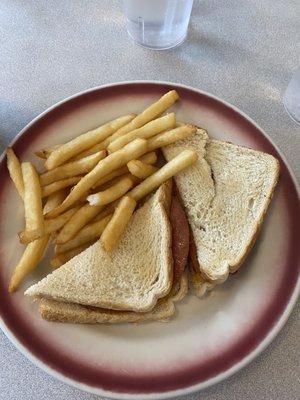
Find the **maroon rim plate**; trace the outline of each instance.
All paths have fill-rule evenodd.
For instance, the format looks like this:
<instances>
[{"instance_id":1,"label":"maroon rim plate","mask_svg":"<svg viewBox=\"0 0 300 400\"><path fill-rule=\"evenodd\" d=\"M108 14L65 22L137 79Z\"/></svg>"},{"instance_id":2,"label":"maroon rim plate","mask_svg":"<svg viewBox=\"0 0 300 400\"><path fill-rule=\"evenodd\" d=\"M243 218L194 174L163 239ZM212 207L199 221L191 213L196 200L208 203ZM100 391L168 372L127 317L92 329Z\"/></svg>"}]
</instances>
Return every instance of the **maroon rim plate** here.
<instances>
[{"instance_id":1,"label":"maroon rim plate","mask_svg":"<svg viewBox=\"0 0 300 400\"><path fill-rule=\"evenodd\" d=\"M272 141L249 117L233 106L207 93L183 85L161 82L136 81L119 83L90 89L75 95L51 107L35 119L23 129L11 144L20 158L28 158L33 151L45 145L58 143L100 124L113 117L127 112L138 111L170 89L177 89L181 100L176 109L179 118L200 125L207 129L210 136L230 141L270 153L280 161L281 175L276 194L259 240L241 272L233 276L213 294L204 300L189 297L179 308L179 317L168 324L153 323L142 326L90 327L48 323L41 320L34 305L19 292L13 296L7 293L7 284L14 264L21 253L21 248L13 254L18 241L12 242L12 234L17 231L22 219L21 213L10 213L10 205L20 208L7 173L4 154L0 162L0 174L1 178L0 201L1 226L0 233L1 262L0 283L1 287L0 324L3 331L16 347L34 363L53 376L75 387L94 393L116 398L163 398L190 393L218 382L233 374L254 359L272 340L288 318L299 293L299 250L297 241L300 235L299 193L295 179L286 161ZM46 273L43 267L26 283L27 287ZM244 296L244 304L252 304L246 309L233 300L237 295ZM96 339L104 346L119 349L110 356ZM97 358L92 353L86 343L90 340ZM68 334L72 347L61 338ZM222 330L230 333L228 340L223 337ZM123 357L129 357L125 371ZM268 267L276 277L269 278ZM209 335L217 346L210 346ZM201 347L198 343L200 338L206 344ZM283 222L285 229L278 234ZM248 312L248 321L242 318ZM278 250L273 253L277 243Z\"/></svg>"}]
</instances>

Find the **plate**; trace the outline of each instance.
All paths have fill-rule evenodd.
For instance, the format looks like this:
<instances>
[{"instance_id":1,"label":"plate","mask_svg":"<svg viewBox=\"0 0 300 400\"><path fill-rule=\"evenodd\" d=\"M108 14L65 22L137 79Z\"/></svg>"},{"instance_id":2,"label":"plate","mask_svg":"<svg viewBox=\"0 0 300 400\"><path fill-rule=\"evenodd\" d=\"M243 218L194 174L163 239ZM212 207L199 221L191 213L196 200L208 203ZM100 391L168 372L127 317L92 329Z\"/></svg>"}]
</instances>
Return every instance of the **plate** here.
<instances>
[{"instance_id":1,"label":"plate","mask_svg":"<svg viewBox=\"0 0 300 400\"><path fill-rule=\"evenodd\" d=\"M22 289L13 295L8 294L7 287L13 268L23 251L15 233L22 229L23 219L22 205L10 181L3 156L0 165L0 249L1 253L0 286L1 299L0 304L1 328L18 349L34 363L53 376L78 388L97 394L120 399L155 399L187 394L218 382L233 374L252 360L267 346L282 327L292 309L299 292L299 254L300 221L299 200L295 180L285 160L268 136L246 115L234 107L207 93L178 84L158 82L125 82L95 88L82 92L55 105L39 116L22 130L13 143L13 147L22 160L35 160L32 155L36 150L68 140L122 114L139 111L170 89L177 89L182 100L174 107L179 120L191 122L206 128L210 136L267 152L278 158L281 165L281 178L257 243L241 269L204 299L199 299L190 294L178 307L178 316L168 323L146 323L138 325L95 326L52 323L41 320L35 303L24 297ZM46 258L25 283L24 289L50 272L48 254Z\"/></svg>"}]
</instances>

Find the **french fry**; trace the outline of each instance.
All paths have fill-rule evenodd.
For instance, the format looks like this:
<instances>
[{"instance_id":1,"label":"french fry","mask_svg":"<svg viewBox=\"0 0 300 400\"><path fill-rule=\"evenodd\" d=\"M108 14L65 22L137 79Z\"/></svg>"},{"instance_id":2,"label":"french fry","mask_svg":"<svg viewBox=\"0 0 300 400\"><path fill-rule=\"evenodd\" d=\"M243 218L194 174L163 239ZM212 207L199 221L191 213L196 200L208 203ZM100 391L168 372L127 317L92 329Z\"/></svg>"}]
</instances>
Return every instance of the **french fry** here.
<instances>
[{"instance_id":1,"label":"french fry","mask_svg":"<svg viewBox=\"0 0 300 400\"><path fill-rule=\"evenodd\" d=\"M46 160L47 156L46 155L46 151L44 150L38 150L33 153L39 158L43 158L41 159Z\"/></svg>"},{"instance_id":2,"label":"french fry","mask_svg":"<svg viewBox=\"0 0 300 400\"><path fill-rule=\"evenodd\" d=\"M119 182L119 180L127 176L127 177L129 176L133 178L134 178L129 172L128 167L126 173L126 174L119 176L101 185L100 188L93 188L88 194L88 195L98 193L96 192L103 191L109 188L118 182ZM86 201L87 199L87 195L85 199Z\"/></svg>"},{"instance_id":3,"label":"french fry","mask_svg":"<svg viewBox=\"0 0 300 400\"><path fill-rule=\"evenodd\" d=\"M82 159L80 158L86 157L100 151L107 149L107 148L112 142L120 137L120 135L116 133L114 133L114 134L110 136L103 141L88 149L84 151L77 156L76 155L75 160Z\"/></svg>"},{"instance_id":4,"label":"french fry","mask_svg":"<svg viewBox=\"0 0 300 400\"><path fill-rule=\"evenodd\" d=\"M70 219L80 208L80 206L76 206L72 208L61 214L55 218L51 219L45 220L45 231L50 234L55 232L61 229Z\"/></svg>"},{"instance_id":5,"label":"french fry","mask_svg":"<svg viewBox=\"0 0 300 400\"><path fill-rule=\"evenodd\" d=\"M52 152L50 154L45 163L45 166L47 170L53 169L64 163L71 158L75 156L84 150L89 148L102 141L134 118L134 114L130 114L118 118L105 124L94 130L87 132L64 144Z\"/></svg>"},{"instance_id":6,"label":"french fry","mask_svg":"<svg viewBox=\"0 0 300 400\"><path fill-rule=\"evenodd\" d=\"M121 167L110 173L106 175L98 181L96 183L93 187L93 189L95 189L116 178L129 173L127 166L123 166L125 167Z\"/></svg>"},{"instance_id":7,"label":"french fry","mask_svg":"<svg viewBox=\"0 0 300 400\"><path fill-rule=\"evenodd\" d=\"M105 149L115 140L129 132L139 128L159 116L171 106L172 106L179 97L176 91L172 90L167 93L163 96L156 102L151 105L133 119L127 124L118 130L112 135L108 137L100 143L99 143L87 150L79 154L78 157L79 158L85 157L101 150Z\"/></svg>"},{"instance_id":8,"label":"french fry","mask_svg":"<svg viewBox=\"0 0 300 400\"><path fill-rule=\"evenodd\" d=\"M24 185L22 172L21 165L19 160L16 156L12 148L8 148L6 152L7 156L7 167L11 178L22 200L24 199Z\"/></svg>"},{"instance_id":9,"label":"french fry","mask_svg":"<svg viewBox=\"0 0 300 400\"><path fill-rule=\"evenodd\" d=\"M42 187L42 197L46 197L60 190L74 185L78 183L82 177L83 176L75 176L77 177L72 177L57 181L50 184Z\"/></svg>"},{"instance_id":10,"label":"french fry","mask_svg":"<svg viewBox=\"0 0 300 400\"><path fill-rule=\"evenodd\" d=\"M66 242L72 239L77 233L81 229L94 218L103 210L104 206L91 206L88 204L84 204L84 205L76 210L76 211L69 219L63 227L56 239L56 244L61 244ZM55 217L58 218L60 217Z\"/></svg>"},{"instance_id":11,"label":"french fry","mask_svg":"<svg viewBox=\"0 0 300 400\"><path fill-rule=\"evenodd\" d=\"M109 222L106 226L102 234L100 239L106 251L112 251L117 245L121 236L125 229L133 213L136 206L136 201L132 198L128 196L124 196L120 201L112 217Z\"/></svg>"},{"instance_id":12,"label":"french fry","mask_svg":"<svg viewBox=\"0 0 300 400\"><path fill-rule=\"evenodd\" d=\"M56 245L56 254L64 253L72 249L100 238L101 234L112 217L113 214L110 214L98 221L91 223L87 225L79 231L75 237L69 241L63 244Z\"/></svg>"},{"instance_id":13,"label":"french fry","mask_svg":"<svg viewBox=\"0 0 300 400\"><path fill-rule=\"evenodd\" d=\"M147 141L143 139L136 139L120 150L116 151L99 162L96 167L81 179L61 205L46 215L49 217L55 217L73 205L78 199L89 191L95 184L101 178L115 170L127 164L130 160L138 158L147 151Z\"/></svg>"},{"instance_id":14,"label":"french fry","mask_svg":"<svg viewBox=\"0 0 300 400\"><path fill-rule=\"evenodd\" d=\"M47 199L45 204L43 208L43 212L44 216L46 214L55 208L60 204L62 203L66 196L67 191L64 189L61 190L51 194Z\"/></svg>"},{"instance_id":15,"label":"french fry","mask_svg":"<svg viewBox=\"0 0 300 400\"><path fill-rule=\"evenodd\" d=\"M47 159L52 152L57 149L62 145L60 144L56 144L58 145L55 145L46 149L36 151L34 154L38 157L42 159Z\"/></svg>"},{"instance_id":16,"label":"french fry","mask_svg":"<svg viewBox=\"0 0 300 400\"><path fill-rule=\"evenodd\" d=\"M164 116L151 121L139 128L129 132L121 136L108 145L107 149L109 153L115 152L115 151L120 149L133 140L139 138L147 139L152 137L166 130L174 127L176 122L174 113L171 113Z\"/></svg>"},{"instance_id":17,"label":"french fry","mask_svg":"<svg viewBox=\"0 0 300 400\"><path fill-rule=\"evenodd\" d=\"M108 137L108 138L101 142L85 150L74 157L73 160L79 160L86 157L106 149L109 143L110 143L109 138L113 136L114 135L112 135Z\"/></svg>"},{"instance_id":18,"label":"french fry","mask_svg":"<svg viewBox=\"0 0 300 400\"><path fill-rule=\"evenodd\" d=\"M35 269L38 264L42 258L46 249L47 245L49 241L49 235L46 235L43 237L35 240L28 244L23 254L14 271L9 284L9 292L13 292L17 290L19 286L26 276L34 269Z\"/></svg>"},{"instance_id":19,"label":"french fry","mask_svg":"<svg viewBox=\"0 0 300 400\"><path fill-rule=\"evenodd\" d=\"M80 159L87 156L106 149L109 145L111 143L115 140L121 136L116 132L110 136L109 135L106 139L90 148L82 152L77 156L76 155L75 160Z\"/></svg>"},{"instance_id":20,"label":"french fry","mask_svg":"<svg viewBox=\"0 0 300 400\"><path fill-rule=\"evenodd\" d=\"M42 208L41 189L39 179L39 177L35 168L30 162L25 162L21 165L24 184L24 197L25 219L25 231L21 232L19 235L21 243L26 244L34 240L43 236L45 232L45 228Z\"/></svg>"},{"instance_id":21,"label":"french fry","mask_svg":"<svg viewBox=\"0 0 300 400\"><path fill-rule=\"evenodd\" d=\"M128 170L127 166L124 166L106 175L98 181L97 182L93 187L93 189L95 189L114 179L123 175L128 174L129 170ZM157 157L156 153L153 151L148 153L147 153L140 157L139 160L147 164L153 164L157 161Z\"/></svg>"},{"instance_id":22,"label":"french fry","mask_svg":"<svg viewBox=\"0 0 300 400\"><path fill-rule=\"evenodd\" d=\"M197 161L197 153L191 150L184 150L161 168L157 171L151 175L138 185L126 194L137 201L138 201L158 187L177 173L188 167Z\"/></svg>"},{"instance_id":23,"label":"french fry","mask_svg":"<svg viewBox=\"0 0 300 400\"><path fill-rule=\"evenodd\" d=\"M147 164L149 164L151 165L156 163L157 159L157 155L155 151L150 151L152 152L149 152L140 157L139 160Z\"/></svg>"},{"instance_id":24,"label":"french fry","mask_svg":"<svg viewBox=\"0 0 300 400\"><path fill-rule=\"evenodd\" d=\"M146 164L139 160L131 160L127 165L128 168L131 174L136 177L140 179L144 179L151 175L158 170L158 168L151 165Z\"/></svg>"},{"instance_id":25,"label":"french fry","mask_svg":"<svg viewBox=\"0 0 300 400\"><path fill-rule=\"evenodd\" d=\"M130 176L130 174L128 174L122 177L114 184L105 190L99 192L88 196L87 200L91 206L97 206L109 204L123 196L125 193L133 187L135 182Z\"/></svg>"},{"instance_id":26,"label":"french fry","mask_svg":"<svg viewBox=\"0 0 300 400\"><path fill-rule=\"evenodd\" d=\"M98 214L96 216L92 221L91 223L97 222L101 220L107 216L114 213L115 209L117 206L120 200L119 199L109 204Z\"/></svg>"},{"instance_id":27,"label":"french fry","mask_svg":"<svg viewBox=\"0 0 300 400\"><path fill-rule=\"evenodd\" d=\"M67 252L59 254L56 254L54 258L52 259L50 263L52 267L57 268L64 264L71 259L85 250L93 244L93 242L89 242L91 243L85 243L85 244L78 247L70 250Z\"/></svg>"},{"instance_id":28,"label":"french fry","mask_svg":"<svg viewBox=\"0 0 300 400\"><path fill-rule=\"evenodd\" d=\"M144 125L150 121L158 117L159 116L176 102L179 98L178 93L174 90L172 90L163 95L159 100L152 104L148 107L131 121L116 132L117 136L121 136Z\"/></svg>"},{"instance_id":29,"label":"french fry","mask_svg":"<svg viewBox=\"0 0 300 400\"><path fill-rule=\"evenodd\" d=\"M102 150L104 151L99 152L87 157L80 159L80 160L67 163L60 166L44 173L40 175L40 181L42 186L45 186L57 181L83 174L89 172L96 166L98 162L106 156L106 151Z\"/></svg>"},{"instance_id":30,"label":"french fry","mask_svg":"<svg viewBox=\"0 0 300 400\"><path fill-rule=\"evenodd\" d=\"M154 150L161 147L166 146L176 141L181 140L187 137L192 135L196 132L197 128L195 126L191 125L185 125L159 134L153 137L148 140L148 147L149 151Z\"/></svg>"},{"instance_id":31,"label":"french fry","mask_svg":"<svg viewBox=\"0 0 300 400\"><path fill-rule=\"evenodd\" d=\"M37 150L34 154L38 157L42 159L46 159L47 158L46 151L47 150Z\"/></svg>"}]
</instances>

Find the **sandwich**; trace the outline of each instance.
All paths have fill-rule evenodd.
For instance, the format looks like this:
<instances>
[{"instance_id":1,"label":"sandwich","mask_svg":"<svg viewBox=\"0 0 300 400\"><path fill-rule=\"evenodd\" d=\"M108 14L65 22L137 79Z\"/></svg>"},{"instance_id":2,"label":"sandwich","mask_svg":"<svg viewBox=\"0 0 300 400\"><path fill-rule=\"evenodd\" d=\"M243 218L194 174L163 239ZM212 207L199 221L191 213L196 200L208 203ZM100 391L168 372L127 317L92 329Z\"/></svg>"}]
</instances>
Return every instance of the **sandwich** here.
<instances>
[{"instance_id":1,"label":"sandwich","mask_svg":"<svg viewBox=\"0 0 300 400\"><path fill-rule=\"evenodd\" d=\"M168 181L159 188L133 215L116 249L109 253L104 250L102 243L98 241L36 284L30 287L25 293L38 301L40 312L43 318L53 321L80 323L103 323L136 322L151 320L168 320L175 312L174 303L182 299L188 291L188 278L185 270L189 248L189 230L187 220L172 190L172 181ZM185 237L178 241L178 226L176 220L185 225Z\"/></svg>"},{"instance_id":2,"label":"sandwich","mask_svg":"<svg viewBox=\"0 0 300 400\"><path fill-rule=\"evenodd\" d=\"M174 177L180 200L187 217L190 229L190 240L189 263L190 280L195 294L200 297L213 288L217 284L224 282L230 274L237 271L245 259L255 242L274 192L279 176L279 162L271 155L222 141L210 139L205 130L199 128L194 136L174 143L162 149L165 158L168 162L184 149L192 149L196 151L199 157L197 162L189 168L179 173Z\"/></svg>"}]
</instances>

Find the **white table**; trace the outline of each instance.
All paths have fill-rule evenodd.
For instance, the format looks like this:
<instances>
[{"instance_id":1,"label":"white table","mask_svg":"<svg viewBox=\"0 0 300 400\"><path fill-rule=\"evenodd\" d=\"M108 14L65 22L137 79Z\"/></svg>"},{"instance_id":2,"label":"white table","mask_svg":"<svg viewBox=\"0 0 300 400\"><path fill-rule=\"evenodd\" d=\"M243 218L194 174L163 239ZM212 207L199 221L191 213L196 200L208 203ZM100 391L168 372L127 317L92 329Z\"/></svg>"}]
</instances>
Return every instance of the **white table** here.
<instances>
[{"instance_id":1,"label":"white table","mask_svg":"<svg viewBox=\"0 0 300 400\"><path fill-rule=\"evenodd\" d=\"M188 40L180 47L171 51L155 52L141 48L131 43L126 34L120 2L110 0L46 0L33 1L19 0L1 0L0 11L0 141L2 150L26 123L52 104L83 89L107 83L125 80L150 79L171 81L187 84L210 92L237 106L253 118L269 134L285 155L299 179L300 175L300 128L289 119L283 108L281 97L298 62L296 44L300 42L299 16L300 12L300 2L293 0L207 0L195 1ZM186 398L190 400L200 399L295 399L300 397L299 363L300 357L299 302L288 322L276 339L253 363L225 382ZM0 337L0 399L23 400L96 399L96 397L76 390L51 378L34 366L12 346L1 332Z\"/></svg>"}]
</instances>

